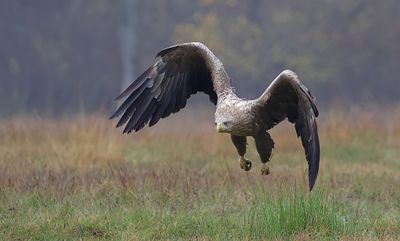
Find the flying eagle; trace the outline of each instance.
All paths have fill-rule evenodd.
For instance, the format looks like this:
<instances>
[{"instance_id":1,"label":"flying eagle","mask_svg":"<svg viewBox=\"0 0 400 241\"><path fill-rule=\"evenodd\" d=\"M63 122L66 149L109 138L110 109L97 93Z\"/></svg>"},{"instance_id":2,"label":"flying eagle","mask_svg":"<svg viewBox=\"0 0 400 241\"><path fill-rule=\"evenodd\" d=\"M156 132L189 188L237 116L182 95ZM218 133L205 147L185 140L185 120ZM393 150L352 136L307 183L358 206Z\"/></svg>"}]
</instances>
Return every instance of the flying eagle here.
<instances>
[{"instance_id":1,"label":"flying eagle","mask_svg":"<svg viewBox=\"0 0 400 241\"><path fill-rule=\"evenodd\" d=\"M309 186L310 192L316 181L319 168L320 150L316 119L318 112L314 98L309 91L300 81L296 74L289 70L285 70L279 74L261 96L253 100L246 100L238 97L231 85L231 80L224 68L222 63L204 44L197 42L191 42L168 47L157 54L154 64L141 75L121 94L115 99L119 100L127 97L110 118L120 117L117 127L126 124L123 134L141 130L146 124L153 126L161 119L184 108L189 97L198 92L202 92L208 95L211 102L216 105L215 118L215 126L217 131L221 133L230 133L232 141L240 157L239 160L241 168L248 172L251 168L251 162L244 157L246 152L247 136L254 137L257 151L262 163L261 174L266 175L270 174L268 164L274 144L268 130L288 117L289 122L294 123L297 134L301 139L308 165Z\"/></svg>"}]
</instances>

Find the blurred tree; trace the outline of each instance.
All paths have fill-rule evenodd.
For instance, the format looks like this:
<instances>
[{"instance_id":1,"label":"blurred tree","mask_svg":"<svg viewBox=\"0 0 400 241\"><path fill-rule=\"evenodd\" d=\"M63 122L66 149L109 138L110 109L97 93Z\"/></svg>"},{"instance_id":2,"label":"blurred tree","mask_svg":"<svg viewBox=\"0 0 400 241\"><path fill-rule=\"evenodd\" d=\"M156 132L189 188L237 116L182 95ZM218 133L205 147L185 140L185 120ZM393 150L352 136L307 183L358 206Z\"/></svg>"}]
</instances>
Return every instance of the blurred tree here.
<instances>
[{"instance_id":1,"label":"blurred tree","mask_svg":"<svg viewBox=\"0 0 400 241\"><path fill-rule=\"evenodd\" d=\"M120 35L121 43L120 45L122 61L122 70L123 72L121 89L126 89L135 78L135 71L134 67L136 54L136 46L137 38L136 36L138 31L136 30L137 26L138 10L138 0L122 0L121 8L122 7L121 13L123 13L121 17Z\"/></svg>"},{"instance_id":2,"label":"blurred tree","mask_svg":"<svg viewBox=\"0 0 400 241\"><path fill-rule=\"evenodd\" d=\"M0 1L0 115L36 112L50 114L71 113L79 111L96 111L102 108L111 108L112 100L124 86L151 64L157 51L173 43L188 41L203 41L221 58L239 90L245 96L256 97L281 70L289 68L298 72L321 102L329 103L337 99L351 101L391 102L400 100L398 89L400 43L400 3L396 0L350 0L299 0L294 2L287 0L252 0L248 1L228 0L201 0L193 1L177 0L163 1L149 0L145 1L133 0L50 0L34 1L15 0L11 1Z\"/></svg>"}]
</instances>

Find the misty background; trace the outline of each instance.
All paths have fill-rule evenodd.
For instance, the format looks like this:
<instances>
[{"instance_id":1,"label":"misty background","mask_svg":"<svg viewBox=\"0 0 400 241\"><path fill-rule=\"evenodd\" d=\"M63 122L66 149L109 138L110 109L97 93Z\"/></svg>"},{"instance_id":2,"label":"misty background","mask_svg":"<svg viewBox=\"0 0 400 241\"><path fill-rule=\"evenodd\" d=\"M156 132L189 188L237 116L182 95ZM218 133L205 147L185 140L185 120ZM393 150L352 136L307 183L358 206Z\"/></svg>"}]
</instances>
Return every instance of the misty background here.
<instances>
[{"instance_id":1,"label":"misty background","mask_svg":"<svg viewBox=\"0 0 400 241\"><path fill-rule=\"evenodd\" d=\"M151 0L35 0L0 1L0 117L37 113L43 115L73 114L83 111L87 113L103 111L109 114L115 106L114 97L150 65L158 51L172 44L190 41L202 41L220 58L233 81L240 97L252 98L261 94L278 73L285 69L293 69L317 98L319 106L337 106L373 104L386 105L397 104L400 99L400 2L396 0L375 1L371 0L300 0L296 1L282 0L252 0L248 1L230 0L171 0L167 1ZM196 98L190 102L204 104L208 102L206 98Z\"/></svg>"}]
</instances>

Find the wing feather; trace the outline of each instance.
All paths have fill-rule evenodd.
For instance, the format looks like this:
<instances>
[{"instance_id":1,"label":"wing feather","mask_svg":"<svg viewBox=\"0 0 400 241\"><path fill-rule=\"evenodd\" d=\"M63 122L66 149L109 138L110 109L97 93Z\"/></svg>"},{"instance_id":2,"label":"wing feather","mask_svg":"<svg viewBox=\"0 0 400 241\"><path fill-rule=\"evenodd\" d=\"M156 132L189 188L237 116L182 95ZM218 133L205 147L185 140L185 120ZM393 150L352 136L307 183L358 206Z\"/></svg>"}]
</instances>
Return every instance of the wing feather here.
<instances>
[{"instance_id":1,"label":"wing feather","mask_svg":"<svg viewBox=\"0 0 400 241\"><path fill-rule=\"evenodd\" d=\"M152 100L152 96L150 95L146 95L143 100L138 106L134 113L131 117L126 126L123 133L130 133L137 123L137 122L139 119L149 106Z\"/></svg>"},{"instance_id":2,"label":"wing feather","mask_svg":"<svg viewBox=\"0 0 400 241\"><path fill-rule=\"evenodd\" d=\"M131 93L135 91L137 89L142 86L142 85L148 78L149 73L155 69L155 67L154 65L149 68L135 80L132 84L117 97L116 96L115 100L119 100L122 99L127 96Z\"/></svg>"},{"instance_id":3,"label":"wing feather","mask_svg":"<svg viewBox=\"0 0 400 241\"><path fill-rule=\"evenodd\" d=\"M130 97L120 106L121 110L117 111L113 116L118 116L123 113L123 114L119 121L117 125L117 127L119 127L125 124L133 114L133 113L136 109L137 105L137 103L141 103L141 99L145 96L141 94L143 93L143 92L146 87L144 84L139 91L137 92L139 93L132 93ZM121 108L122 106L123 104L123 108ZM128 99L131 98L132 96L132 99Z\"/></svg>"},{"instance_id":4,"label":"wing feather","mask_svg":"<svg viewBox=\"0 0 400 241\"><path fill-rule=\"evenodd\" d=\"M319 114L315 103L315 99L310 92L300 81L296 74L289 70L285 70L276 78L262 95L257 99L258 103L261 108L260 117L266 129L270 129L275 125L287 118L290 122L294 123L297 135L301 140L305 153L306 159L308 163L309 189L311 191L316 181L318 175L320 155L320 149L316 118Z\"/></svg>"},{"instance_id":5,"label":"wing feather","mask_svg":"<svg viewBox=\"0 0 400 241\"><path fill-rule=\"evenodd\" d=\"M117 127L121 126L127 123L123 133L130 133L132 130L137 131L144 127L148 122L150 127L157 123L160 119L178 111L186 106L187 99L192 95L200 91L208 95L211 101L216 104L217 96L228 88L231 88L230 84L230 80L225 71L221 62L204 44L193 42L169 47L159 52L156 57L155 63L151 66L142 74L125 90L116 98L117 100L126 98L110 118L115 118L123 115L118 122Z\"/></svg>"}]
</instances>

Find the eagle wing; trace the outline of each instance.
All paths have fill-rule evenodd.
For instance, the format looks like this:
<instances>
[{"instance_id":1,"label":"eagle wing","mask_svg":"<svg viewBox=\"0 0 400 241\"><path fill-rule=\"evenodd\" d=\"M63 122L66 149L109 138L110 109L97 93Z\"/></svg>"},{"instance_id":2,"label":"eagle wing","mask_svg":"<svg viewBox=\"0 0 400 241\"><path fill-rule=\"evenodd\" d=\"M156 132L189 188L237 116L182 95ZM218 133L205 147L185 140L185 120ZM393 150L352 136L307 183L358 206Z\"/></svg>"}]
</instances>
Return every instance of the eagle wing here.
<instances>
[{"instance_id":1,"label":"eagle wing","mask_svg":"<svg viewBox=\"0 0 400 241\"><path fill-rule=\"evenodd\" d=\"M302 143L308 163L309 189L311 191L316 181L319 169L320 149L316 118L319 114L315 103L315 99L310 92L300 81L296 74L289 70L285 70L275 79L261 96L256 100L261 108L260 113L263 124L269 129L270 128L287 118L290 122L295 124L297 136L301 138Z\"/></svg>"},{"instance_id":2,"label":"eagle wing","mask_svg":"<svg viewBox=\"0 0 400 241\"><path fill-rule=\"evenodd\" d=\"M132 130L137 131L144 127L147 123L151 126L156 124L159 120L179 111L186 106L187 99L192 95L200 91L208 95L212 103L216 104L219 93L223 93L224 89L230 87L230 80L225 71L221 62L203 43L191 42L172 46L163 50L157 54L155 63L150 67L141 75L124 91L116 98L118 100L126 98L115 112L110 118L111 119L118 117L122 115L117 125L118 128L126 123L123 133L130 133Z\"/></svg>"}]
</instances>

